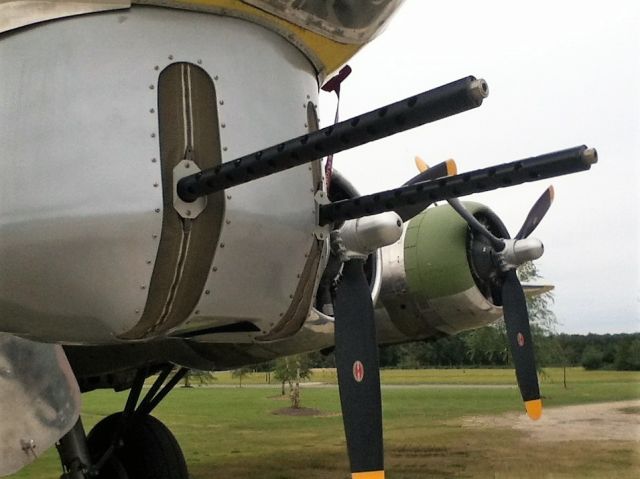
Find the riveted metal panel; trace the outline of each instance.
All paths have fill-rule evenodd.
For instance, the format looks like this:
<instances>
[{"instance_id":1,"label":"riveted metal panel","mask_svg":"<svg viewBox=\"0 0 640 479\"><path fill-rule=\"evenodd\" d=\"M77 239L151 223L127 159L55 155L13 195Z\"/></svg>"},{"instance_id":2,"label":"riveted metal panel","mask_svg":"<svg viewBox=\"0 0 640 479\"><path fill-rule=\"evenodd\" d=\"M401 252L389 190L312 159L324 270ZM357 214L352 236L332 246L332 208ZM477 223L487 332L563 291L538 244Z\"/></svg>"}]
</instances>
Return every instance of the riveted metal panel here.
<instances>
[{"instance_id":1,"label":"riveted metal panel","mask_svg":"<svg viewBox=\"0 0 640 479\"><path fill-rule=\"evenodd\" d=\"M161 226L162 206L157 129L157 79L160 71L175 61L200 65L214 80L218 99L223 162L307 131L307 102L317 100L317 84L313 68L297 49L272 32L241 20L189 12L138 6L128 11L62 19L0 38L0 142L3 146L0 170L0 329L39 339L73 342L107 342L135 326L144 308ZM289 308L312 246L315 215L312 173L307 165L227 191L223 230L202 298L189 319L209 327L240 320L250 320L266 333Z\"/></svg>"},{"instance_id":2,"label":"riveted metal panel","mask_svg":"<svg viewBox=\"0 0 640 479\"><path fill-rule=\"evenodd\" d=\"M0 245L0 329L36 339L75 342L108 342L137 322L144 307L161 225L162 199L158 156L155 82L158 74L145 59L151 44L139 41L140 32L126 22L120 13L59 20L0 37Z\"/></svg>"},{"instance_id":3,"label":"riveted metal panel","mask_svg":"<svg viewBox=\"0 0 640 479\"><path fill-rule=\"evenodd\" d=\"M299 301L297 291L315 242L313 234L316 211L312 166L305 165L225 191L225 219L208 280L198 305L181 330L191 330L249 320L259 328L260 332L238 334L236 339L245 341L263 335L273 329L291 308L293 300ZM250 24L221 18L216 32L225 42L209 42L211 53L200 57L202 66L214 79L219 102L219 115L223 162L305 133L309 128L307 111L308 103L317 101L317 84L313 67L297 49L273 33ZM319 256L310 259L317 264ZM214 337L208 336L206 340L215 341Z\"/></svg>"}]
</instances>

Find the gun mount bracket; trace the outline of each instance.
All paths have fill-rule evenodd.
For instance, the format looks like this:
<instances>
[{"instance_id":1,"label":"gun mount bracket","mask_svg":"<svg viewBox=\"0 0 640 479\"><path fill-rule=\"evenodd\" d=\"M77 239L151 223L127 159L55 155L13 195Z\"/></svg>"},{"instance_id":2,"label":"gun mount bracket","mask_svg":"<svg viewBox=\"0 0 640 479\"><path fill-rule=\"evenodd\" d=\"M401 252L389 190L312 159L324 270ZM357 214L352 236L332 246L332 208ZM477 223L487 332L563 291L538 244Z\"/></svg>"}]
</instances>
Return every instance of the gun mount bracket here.
<instances>
[{"instance_id":1,"label":"gun mount bracket","mask_svg":"<svg viewBox=\"0 0 640 479\"><path fill-rule=\"evenodd\" d=\"M207 196L198 197L194 202L186 202L182 200L178 194L177 189L178 182L183 178L200 172L201 170L194 161L186 159L178 163L173 170L173 204L174 208L181 217L187 219L195 219L203 212L207 204Z\"/></svg>"}]
</instances>

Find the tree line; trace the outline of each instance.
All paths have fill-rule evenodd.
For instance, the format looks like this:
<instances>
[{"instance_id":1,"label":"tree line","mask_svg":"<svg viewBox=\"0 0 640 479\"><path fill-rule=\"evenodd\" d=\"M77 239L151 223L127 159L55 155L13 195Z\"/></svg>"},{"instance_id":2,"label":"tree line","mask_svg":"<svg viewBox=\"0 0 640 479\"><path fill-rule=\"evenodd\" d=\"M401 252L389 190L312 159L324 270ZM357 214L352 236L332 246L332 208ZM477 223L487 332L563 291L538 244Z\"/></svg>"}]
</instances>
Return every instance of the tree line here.
<instances>
[{"instance_id":1,"label":"tree line","mask_svg":"<svg viewBox=\"0 0 640 479\"><path fill-rule=\"evenodd\" d=\"M497 367L512 367L511 359L503 326L497 325L434 340L379 347L380 367L385 368L396 369ZM563 367L582 366L588 369L640 370L640 332L630 334L590 334L586 335L570 334L534 335L538 367ZM286 364L301 364L303 371L314 368L335 368L335 360L332 351L325 351L296 356ZM281 372L288 369L283 360L251 367L252 370ZM284 376L288 374L276 374Z\"/></svg>"},{"instance_id":2,"label":"tree line","mask_svg":"<svg viewBox=\"0 0 640 479\"><path fill-rule=\"evenodd\" d=\"M459 367L511 367L511 360L503 327L487 327L435 341L384 347L380 349L381 367L394 368ZM556 334L552 335L535 335L536 356L539 367L564 366L582 366L588 369L640 370L640 334L590 334L586 335L568 334Z\"/></svg>"}]
</instances>

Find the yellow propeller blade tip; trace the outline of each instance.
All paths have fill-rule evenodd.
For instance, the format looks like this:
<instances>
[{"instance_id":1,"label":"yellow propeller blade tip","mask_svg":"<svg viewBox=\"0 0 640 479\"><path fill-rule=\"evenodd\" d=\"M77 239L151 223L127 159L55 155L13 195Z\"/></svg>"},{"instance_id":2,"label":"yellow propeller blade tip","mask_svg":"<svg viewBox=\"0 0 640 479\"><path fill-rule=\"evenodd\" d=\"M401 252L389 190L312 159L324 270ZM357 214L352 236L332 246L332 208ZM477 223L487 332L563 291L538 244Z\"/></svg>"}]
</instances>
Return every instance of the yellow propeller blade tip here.
<instances>
[{"instance_id":1,"label":"yellow propeller blade tip","mask_svg":"<svg viewBox=\"0 0 640 479\"><path fill-rule=\"evenodd\" d=\"M525 405L528 416L533 420L539 420L542 414L542 402L539 398L535 400L525 401Z\"/></svg>"},{"instance_id":2,"label":"yellow propeller blade tip","mask_svg":"<svg viewBox=\"0 0 640 479\"><path fill-rule=\"evenodd\" d=\"M550 197L551 201L553 201L555 196L555 191L553 186L552 184L549 188L550 193Z\"/></svg>"},{"instance_id":3,"label":"yellow propeller blade tip","mask_svg":"<svg viewBox=\"0 0 640 479\"><path fill-rule=\"evenodd\" d=\"M447 175L448 176L452 176L457 175L457 167L456 163L454 159L449 159L446 161Z\"/></svg>"},{"instance_id":4,"label":"yellow propeller blade tip","mask_svg":"<svg viewBox=\"0 0 640 479\"><path fill-rule=\"evenodd\" d=\"M429 167L423 159L416 155L414 160L417 168L418 168L419 172L423 172L427 170Z\"/></svg>"},{"instance_id":5,"label":"yellow propeller blade tip","mask_svg":"<svg viewBox=\"0 0 640 479\"><path fill-rule=\"evenodd\" d=\"M385 472L383 471L372 471L368 472L362 472L352 473L352 479L384 479L385 477Z\"/></svg>"}]
</instances>

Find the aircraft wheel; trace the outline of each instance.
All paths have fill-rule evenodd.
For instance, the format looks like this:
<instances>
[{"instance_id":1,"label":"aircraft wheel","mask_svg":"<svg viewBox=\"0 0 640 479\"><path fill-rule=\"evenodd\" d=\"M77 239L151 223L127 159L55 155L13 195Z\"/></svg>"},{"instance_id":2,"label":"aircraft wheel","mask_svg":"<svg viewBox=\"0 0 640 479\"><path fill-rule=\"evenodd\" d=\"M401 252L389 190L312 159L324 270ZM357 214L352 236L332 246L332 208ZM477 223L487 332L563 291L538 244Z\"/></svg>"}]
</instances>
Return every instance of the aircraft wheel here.
<instances>
[{"instance_id":1,"label":"aircraft wheel","mask_svg":"<svg viewBox=\"0 0 640 479\"><path fill-rule=\"evenodd\" d=\"M107 461L96 478L99 479L132 479L127 473L123 466L117 457L114 456Z\"/></svg>"},{"instance_id":2,"label":"aircraft wheel","mask_svg":"<svg viewBox=\"0 0 640 479\"><path fill-rule=\"evenodd\" d=\"M113 457L97 477L101 479L189 479L185 460L182 452L174 436L164 424L154 417L146 415L133 418L126 433L122 439L122 445L115 452ZM120 423L121 413L116 413L100 421L91 431L88 436L88 444L93 460L97 460L108 447Z\"/></svg>"}]
</instances>

